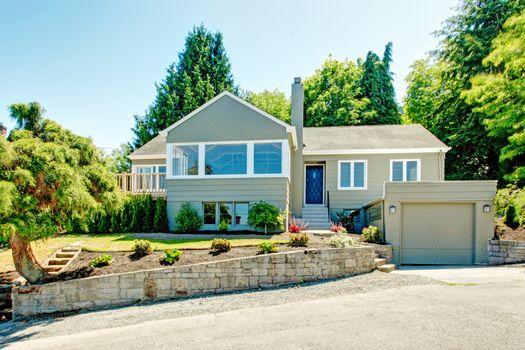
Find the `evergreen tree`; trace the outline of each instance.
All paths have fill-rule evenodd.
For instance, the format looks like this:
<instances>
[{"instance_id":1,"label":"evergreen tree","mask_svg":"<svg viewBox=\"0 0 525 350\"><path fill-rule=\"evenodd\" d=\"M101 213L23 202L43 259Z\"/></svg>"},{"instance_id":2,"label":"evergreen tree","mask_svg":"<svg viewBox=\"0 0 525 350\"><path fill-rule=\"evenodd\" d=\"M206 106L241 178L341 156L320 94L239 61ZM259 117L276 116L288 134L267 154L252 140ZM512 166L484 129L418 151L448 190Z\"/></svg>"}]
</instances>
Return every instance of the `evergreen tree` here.
<instances>
[{"instance_id":1,"label":"evergreen tree","mask_svg":"<svg viewBox=\"0 0 525 350\"><path fill-rule=\"evenodd\" d=\"M393 74L390 70L390 65L392 61L392 44L390 41L386 46L382 61L373 51L368 52L367 56L363 64L363 74L360 82L362 97L368 99L369 103L363 116L362 124L372 125L377 124L399 124L401 121L401 116L400 109L396 101L395 92L393 84Z\"/></svg>"},{"instance_id":2,"label":"evergreen tree","mask_svg":"<svg viewBox=\"0 0 525 350\"><path fill-rule=\"evenodd\" d=\"M135 116L135 121L133 147L138 148L156 136L159 132L172 124L220 93L225 90L237 93L237 89L234 85L230 62L223 44L223 38L221 33L212 33L202 25L192 29L186 38L185 47L183 51L179 53L177 64L173 63L167 68L167 75L163 82L156 86L157 95L153 104L149 107L144 116Z\"/></svg>"}]
</instances>

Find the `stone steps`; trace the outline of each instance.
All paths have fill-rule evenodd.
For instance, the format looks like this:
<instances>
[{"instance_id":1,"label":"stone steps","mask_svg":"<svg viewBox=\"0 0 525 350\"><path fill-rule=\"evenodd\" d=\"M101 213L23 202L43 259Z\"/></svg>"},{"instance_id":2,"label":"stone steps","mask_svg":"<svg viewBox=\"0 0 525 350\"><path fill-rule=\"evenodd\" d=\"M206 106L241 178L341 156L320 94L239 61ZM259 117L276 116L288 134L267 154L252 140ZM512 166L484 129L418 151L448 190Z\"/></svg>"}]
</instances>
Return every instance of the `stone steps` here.
<instances>
[{"instance_id":1,"label":"stone steps","mask_svg":"<svg viewBox=\"0 0 525 350\"><path fill-rule=\"evenodd\" d=\"M76 259L81 251L81 247L64 247L55 252L43 265L43 268L51 275L57 275L63 270L75 259Z\"/></svg>"},{"instance_id":2,"label":"stone steps","mask_svg":"<svg viewBox=\"0 0 525 350\"><path fill-rule=\"evenodd\" d=\"M385 265L378 266L377 269L378 270L382 272L389 273L395 270L395 265L393 264L383 264Z\"/></svg>"}]
</instances>

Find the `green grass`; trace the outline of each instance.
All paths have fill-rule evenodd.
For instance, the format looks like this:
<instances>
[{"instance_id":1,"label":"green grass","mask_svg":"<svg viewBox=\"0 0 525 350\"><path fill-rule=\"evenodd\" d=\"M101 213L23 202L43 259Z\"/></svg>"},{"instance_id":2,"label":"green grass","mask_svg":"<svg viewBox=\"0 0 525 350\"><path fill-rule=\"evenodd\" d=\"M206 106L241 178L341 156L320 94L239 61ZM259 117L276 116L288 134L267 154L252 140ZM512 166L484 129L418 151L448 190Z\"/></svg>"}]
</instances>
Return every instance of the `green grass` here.
<instances>
[{"instance_id":1,"label":"green grass","mask_svg":"<svg viewBox=\"0 0 525 350\"><path fill-rule=\"evenodd\" d=\"M66 234L43 240L32 242L33 251L38 261L42 263L55 251L61 248L74 243L79 244L85 251L101 252L124 251L131 251L133 243L137 238L131 236L126 234L99 234L95 235L87 234ZM150 242L154 250L177 249L209 249L211 244L211 239L182 239L173 240L140 238ZM270 241L276 244L285 244L287 241L275 239L247 238L229 239L233 247L257 246L264 241ZM0 271L7 271L14 270L14 267L10 250L0 252Z\"/></svg>"}]
</instances>

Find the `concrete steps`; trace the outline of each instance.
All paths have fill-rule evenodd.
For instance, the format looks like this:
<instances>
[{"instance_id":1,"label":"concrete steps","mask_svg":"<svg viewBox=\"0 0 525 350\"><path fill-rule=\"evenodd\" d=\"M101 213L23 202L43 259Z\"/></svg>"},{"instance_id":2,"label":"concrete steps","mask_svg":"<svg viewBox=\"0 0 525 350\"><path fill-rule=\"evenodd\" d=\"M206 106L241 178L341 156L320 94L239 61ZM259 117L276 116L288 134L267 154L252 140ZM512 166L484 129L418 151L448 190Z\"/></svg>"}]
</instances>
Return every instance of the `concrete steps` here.
<instances>
[{"instance_id":1,"label":"concrete steps","mask_svg":"<svg viewBox=\"0 0 525 350\"><path fill-rule=\"evenodd\" d=\"M304 207L302 210L302 220L308 224L306 230L328 230L330 227L330 221L327 207L321 206L315 206L313 207Z\"/></svg>"}]
</instances>

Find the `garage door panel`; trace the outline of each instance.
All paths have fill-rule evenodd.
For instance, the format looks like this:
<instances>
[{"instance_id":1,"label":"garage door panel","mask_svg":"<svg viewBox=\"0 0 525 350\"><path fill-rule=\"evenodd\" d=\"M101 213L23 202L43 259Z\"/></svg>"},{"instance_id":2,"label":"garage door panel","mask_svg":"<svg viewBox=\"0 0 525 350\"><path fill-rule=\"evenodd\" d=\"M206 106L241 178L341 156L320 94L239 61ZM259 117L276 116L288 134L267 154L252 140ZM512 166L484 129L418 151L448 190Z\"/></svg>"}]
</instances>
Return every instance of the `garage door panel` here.
<instances>
[{"instance_id":1,"label":"garage door panel","mask_svg":"<svg viewBox=\"0 0 525 350\"><path fill-rule=\"evenodd\" d=\"M472 251L468 250L433 249L431 250L425 249L402 249L402 256L403 264L427 264L450 265L468 265L472 264Z\"/></svg>"},{"instance_id":2,"label":"garage door panel","mask_svg":"<svg viewBox=\"0 0 525 350\"><path fill-rule=\"evenodd\" d=\"M473 253L473 204L459 203L412 203L402 205L401 263L406 264L471 264Z\"/></svg>"}]
</instances>

